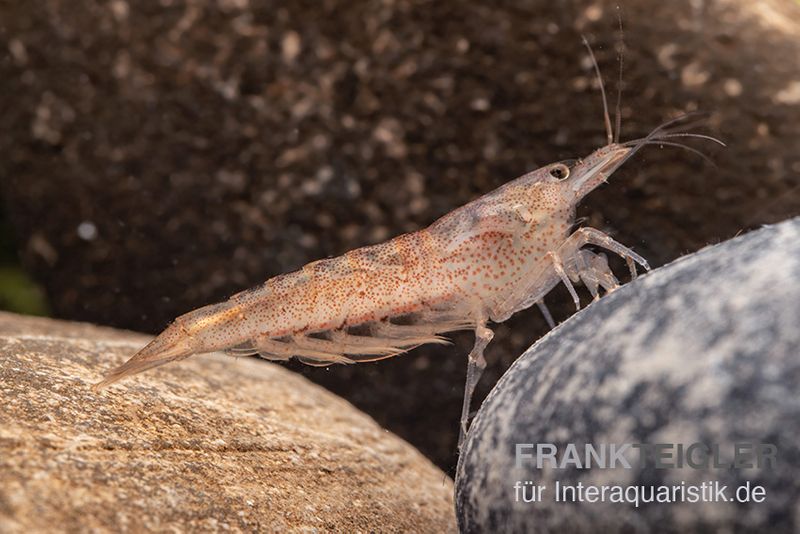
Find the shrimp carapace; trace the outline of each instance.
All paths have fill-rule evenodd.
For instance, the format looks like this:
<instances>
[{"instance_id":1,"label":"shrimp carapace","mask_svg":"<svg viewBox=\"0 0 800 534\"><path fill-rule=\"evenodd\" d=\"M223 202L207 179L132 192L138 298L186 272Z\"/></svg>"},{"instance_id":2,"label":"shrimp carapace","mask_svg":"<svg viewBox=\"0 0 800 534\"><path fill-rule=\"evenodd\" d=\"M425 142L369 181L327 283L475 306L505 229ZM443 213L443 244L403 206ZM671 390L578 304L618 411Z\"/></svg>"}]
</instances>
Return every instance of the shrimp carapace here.
<instances>
[{"instance_id":1,"label":"shrimp carapace","mask_svg":"<svg viewBox=\"0 0 800 534\"><path fill-rule=\"evenodd\" d=\"M296 271L269 279L261 286L236 294L224 303L209 305L177 318L167 329L124 364L110 372L96 387L103 387L132 374L199 353L223 351L233 355L258 355L275 361L296 357L310 365L374 361L395 356L427 343L447 343L441 334L471 328L477 337L468 358L467 380L461 419L461 438L466 432L471 396L485 363L483 352L493 335L487 323L504 321L517 312L537 303L552 325L552 319L542 299L560 282L567 287L578 308L581 304L572 283L583 283L595 299L620 285L603 254L583 248L588 244L624 257L634 278L637 264L650 269L644 258L595 228L574 229L576 207L581 199L605 181L640 149L651 144L684 146L674 140L686 136L719 141L709 136L687 132L679 126L690 114L663 124L641 139L620 143L612 130L603 89L604 115L608 144L577 161L552 163L526 174L449 213L422 230L400 236L383 243L353 250L339 257L315 261Z\"/></svg>"}]
</instances>

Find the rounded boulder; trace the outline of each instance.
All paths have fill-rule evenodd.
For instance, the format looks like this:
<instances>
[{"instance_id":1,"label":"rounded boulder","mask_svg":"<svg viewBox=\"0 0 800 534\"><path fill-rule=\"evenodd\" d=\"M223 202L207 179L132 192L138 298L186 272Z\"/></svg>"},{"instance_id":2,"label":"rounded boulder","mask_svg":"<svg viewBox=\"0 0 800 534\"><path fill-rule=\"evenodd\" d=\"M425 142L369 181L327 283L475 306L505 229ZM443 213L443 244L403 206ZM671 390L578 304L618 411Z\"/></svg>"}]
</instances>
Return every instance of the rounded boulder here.
<instances>
[{"instance_id":1,"label":"rounded boulder","mask_svg":"<svg viewBox=\"0 0 800 534\"><path fill-rule=\"evenodd\" d=\"M796 400L800 382L800 218L749 233L678 260L628 284L563 323L530 348L501 379L482 406L472 426L458 469L456 503L460 527L466 532L701 531L795 532L800 526L800 484L796 475L800 466L800 403ZM630 446L623 455L631 467L611 463L612 447ZM606 461L588 460L586 444L606 453ZM623 501L614 503L613 491L624 491ZM652 492L663 494L654 502L647 501ZM537 499L533 487L544 486ZM571 446L577 453L577 460L567 452ZM554 462L545 454L556 450ZM567 485L576 489L560 495Z\"/></svg>"}]
</instances>

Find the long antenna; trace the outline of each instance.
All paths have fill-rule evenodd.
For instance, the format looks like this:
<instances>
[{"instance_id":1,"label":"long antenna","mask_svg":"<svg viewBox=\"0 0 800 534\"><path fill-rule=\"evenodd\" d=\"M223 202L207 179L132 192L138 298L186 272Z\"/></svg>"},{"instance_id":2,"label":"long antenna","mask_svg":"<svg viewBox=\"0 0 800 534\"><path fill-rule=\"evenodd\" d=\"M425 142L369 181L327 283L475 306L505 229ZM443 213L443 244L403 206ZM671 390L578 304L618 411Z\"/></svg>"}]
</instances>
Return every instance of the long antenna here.
<instances>
[{"instance_id":1,"label":"long antenna","mask_svg":"<svg viewBox=\"0 0 800 534\"><path fill-rule=\"evenodd\" d=\"M619 62L619 74L617 90L617 97L615 113L615 134L614 143L619 143L621 132L621 102L623 78L624 54L625 48L624 37L620 6L617 4L617 11L620 36L618 56Z\"/></svg>"},{"instance_id":2,"label":"long antenna","mask_svg":"<svg viewBox=\"0 0 800 534\"><path fill-rule=\"evenodd\" d=\"M592 49L584 35L581 35L583 43L586 47L588 51L594 67L599 83L603 101L605 126L607 135L607 142L609 145L614 143L614 137L611 125L606 94L600 70Z\"/></svg>"}]
</instances>

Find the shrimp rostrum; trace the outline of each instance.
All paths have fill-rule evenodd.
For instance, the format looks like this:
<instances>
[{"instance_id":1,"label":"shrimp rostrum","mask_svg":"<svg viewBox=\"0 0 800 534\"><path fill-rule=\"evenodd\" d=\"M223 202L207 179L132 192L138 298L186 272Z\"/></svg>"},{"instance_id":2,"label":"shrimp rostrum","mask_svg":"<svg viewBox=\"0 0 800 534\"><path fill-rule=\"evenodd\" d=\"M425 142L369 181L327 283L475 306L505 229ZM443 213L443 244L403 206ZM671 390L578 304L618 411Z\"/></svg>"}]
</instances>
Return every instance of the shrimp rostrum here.
<instances>
[{"instance_id":1,"label":"shrimp rostrum","mask_svg":"<svg viewBox=\"0 0 800 534\"><path fill-rule=\"evenodd\" d=\"M634 278L637 264L649 270L645 259L596 228L580 228L572 232L577 204L642 147L651 144L678 144L673 138L699 135L676 130L682 119L661 125L644 138L621 144L613 134L603 96L608 144L572 164L554 163L524 175L440 218L428 227L373 246L356 249L338 257L312 262L299 270L271 278L258 287L234 295L224 302L209 305L176 318L164 331L121 366L111 371L96 387L104 387L127 376L199 353L224 351L232 355L258 355L271 360L287 360L294 357L307 364L318 366L374 361L397 356L423 344L448 342L442 335L453 331L469 329L475 332L475 344L468 356L468 371L461 420L462 440L466 430L472 393L485 365L484 350L493 337L489 324L503 322L513 314L538 303L549 318L543 303L544 296L559 283L564 283L579 309L580 305L573 283L583 283L594 298L620 285L603 255L583 247L589 245L624 257Z\"/></svg>"}]
</instances>

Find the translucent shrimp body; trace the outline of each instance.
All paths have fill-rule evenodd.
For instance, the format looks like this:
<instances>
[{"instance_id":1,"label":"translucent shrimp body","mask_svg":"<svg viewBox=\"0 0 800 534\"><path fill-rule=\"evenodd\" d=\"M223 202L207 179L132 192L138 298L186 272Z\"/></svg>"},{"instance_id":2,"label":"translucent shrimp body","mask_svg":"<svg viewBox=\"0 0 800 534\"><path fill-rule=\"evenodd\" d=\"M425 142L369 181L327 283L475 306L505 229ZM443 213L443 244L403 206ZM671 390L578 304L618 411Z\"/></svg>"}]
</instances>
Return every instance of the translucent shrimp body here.
<instances>
[{"instance_id":1,"label":"translucent shrimp body","mask_svg":"<svg viewBox=\"0 0 800 534\"><path fill-rule=\"evenodd\" d=\"M582 248L589 244L617 254L626 259L632 276L636 276L636 263L648 269L646 260L595 228L573 229L576 208L581 199L605 181L641 147L651 144L678 144L668 138L692 136L715 140L705 136L668 130L677 120L661 126L644 138L626 143L617 143L605 111L608 144L570 166L557 162L528 173L444 216L426 228L377 245L356 249L339 257L312 262L299 270L270 279L260 286L178 317L169 327L123 365L111 371L96 387L103 387L132 374L195 354L222 350L235 355L259 355L270 360L286 360L294 356L311 365L372 361L395 356L426 343L447 343L441 334L466 329L475 330L475 344L469 355L467 381L461 420L462 439L466 430L471 396L485 363L483 351L492 338L489 322L501 322L536 303L550 317L541 299L557 284L564 283L579 308L579 300L572 283L582 282L596 299L601 289L609 292L619 286L603 255Z\"/></svg>"}]
</instances>

